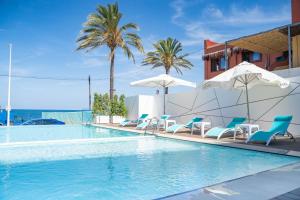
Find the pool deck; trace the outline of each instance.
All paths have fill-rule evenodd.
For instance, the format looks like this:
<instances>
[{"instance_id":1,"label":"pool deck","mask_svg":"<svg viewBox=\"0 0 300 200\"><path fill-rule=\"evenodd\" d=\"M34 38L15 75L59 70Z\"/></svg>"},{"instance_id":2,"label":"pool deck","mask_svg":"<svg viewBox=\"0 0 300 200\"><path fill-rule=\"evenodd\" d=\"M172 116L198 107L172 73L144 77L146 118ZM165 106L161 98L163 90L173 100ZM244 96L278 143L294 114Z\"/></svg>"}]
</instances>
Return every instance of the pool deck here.
<instances>
[{"instance_id":1,"label":"pool deck","mask_svg":"<svg viewBox=\"0 0 300 200\"><path fill-rule=\"evenodd\" d=\"M300 199L300 162L297 163L270 170L228 181L182 193L177 193L174 190L174 195L158 198L162 200L179 200L183 199L188 200L244 200L266 200L270 199L275 200L291 200ZM265 152L300 157L300 138L296 138L296 142L292 142L287 139L279 139L275 142L271 143L268 147L263 144L245 144L243 138L239 138L235 141L231 138L226 138L219 140L208 138L202 138L198 132L194 132L195 134L191 135L187 130L179 133L173 134L155 131L154 135L162 137L190 141L199 142L209 144L260 151ZM137 130L133 127L126 127L126 128L115 125L93 124L95 126L118 129L119 130L132 131L137 133L144 134L146 131ZM147 134L154 134L150 129Z\"/></svg>"},{"instance_id":2,"label":"pool deck","mask_svg":"<svg viewBox=\"0 0 300 200\"><path fill-rule=\"evenodd\" d=\"M153 132L152 130L148 130L146 134L153 134L157 136L174 139L189 141L225 146L229 147L246 149L271 153L275 153L285 155L300 157L300 138L296 138L296 142L291 141L287 138L278 138L277 141L273 141L268 147L263 144L256 143L254 144L245 144L245 139L239 137L235 140L231 137L222 138L218 140L214 138L201 138L199 131L194 131L193 135L190 134L190 131L186 130L179 132L175 134L170 133L166 133L162 131L157 131ZM111 128L120 130L129 131L135 132L141 134L145 134L145 130L137 130L133 127L121 127L115 124L92 124L93 126L97 126L107 128Z\"/></svg>"}]
</instances>

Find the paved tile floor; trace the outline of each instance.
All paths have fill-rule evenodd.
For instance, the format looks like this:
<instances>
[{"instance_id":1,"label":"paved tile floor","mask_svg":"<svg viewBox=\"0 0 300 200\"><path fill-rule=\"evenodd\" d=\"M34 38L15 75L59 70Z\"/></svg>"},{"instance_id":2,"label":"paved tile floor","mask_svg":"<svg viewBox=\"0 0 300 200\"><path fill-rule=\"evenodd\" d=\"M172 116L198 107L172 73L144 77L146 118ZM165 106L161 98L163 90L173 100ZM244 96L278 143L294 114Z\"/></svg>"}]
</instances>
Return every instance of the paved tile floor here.
<instances>
[{"instance_id":1,"label":"paved tile floor","mask_svg":"<svg viewBox=\"0 0 300 200\"><path fill-rule=\"evenodd\" d=\"M300 163L296 163L291 165L255 174L214 185L178 194L171 195L167 197L160 198L159 200L226 200L293 200L300 199L300 193L299 188L300 184L299 180L300 174Z\"/></svg>"},{"instance_id":2,"label":"paved tile floor","mask_svg":"<svg viewBox=\"0 0 300 200\"><path fill-rule=\"evenodd\" d=\"M271 199L272 200L300 200L300 188L293 190L292 191L276 197Z\"/></svg>"}]
</instances>

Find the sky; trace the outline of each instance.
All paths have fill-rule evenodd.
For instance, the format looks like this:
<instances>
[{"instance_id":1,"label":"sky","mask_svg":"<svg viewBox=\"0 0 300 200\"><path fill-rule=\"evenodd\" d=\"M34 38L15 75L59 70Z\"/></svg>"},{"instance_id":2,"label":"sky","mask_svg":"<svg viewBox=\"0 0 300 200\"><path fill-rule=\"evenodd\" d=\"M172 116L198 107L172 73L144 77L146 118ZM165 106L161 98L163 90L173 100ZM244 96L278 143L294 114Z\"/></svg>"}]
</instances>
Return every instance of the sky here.
<instances>
[{"instance_id":1,"label":"sky","mask_svg":"<svg viewBox=\"0 0 300 200\"><path fill-rule=\"evenodd\" d=\"M107 48L100 48L90 52L76 51L76 42L83 24L86 20L88 15L94 12L97 5L106 5L116 1L106 0L0 0L0 107L5 109L7 102L7 82L9 51L8 45L12 42L13 48L12 74L17 76L54 77L60 80L52 80L16 78L12 78L12 108L41 109L88 109L88 75L92 77L92 93L104 93L109 91L109 64ZM119 9L123 14L121 24L132 22L140 25L138 33L142 39L146 53L153 50L153 43L161 39L172 37L180 41L183 46L183 53L190 53L189 59L195 66L190 70L183 70L183 76L179 75L174 71L170 72L174 76L200 84L203 80L203 63L202 59L204 39L210 39L218 42L222 42L242 36L266 30L290 23L290 1L283 0L173 0L118 0ZM141 66L144 55L135 52L136 63L134 63L126 58L119 50L116 55L115 66L115 87L117 94L124 94L130 96L141 94L154 94L156 89L130 87L129 83L136 80L158 75L164 72L163 69L152 70L150 66ZM176 92L189 91L189 87L170 88L170 93ZM76 78L81 80L67 80Z\"/></svg>"}]
</instances>

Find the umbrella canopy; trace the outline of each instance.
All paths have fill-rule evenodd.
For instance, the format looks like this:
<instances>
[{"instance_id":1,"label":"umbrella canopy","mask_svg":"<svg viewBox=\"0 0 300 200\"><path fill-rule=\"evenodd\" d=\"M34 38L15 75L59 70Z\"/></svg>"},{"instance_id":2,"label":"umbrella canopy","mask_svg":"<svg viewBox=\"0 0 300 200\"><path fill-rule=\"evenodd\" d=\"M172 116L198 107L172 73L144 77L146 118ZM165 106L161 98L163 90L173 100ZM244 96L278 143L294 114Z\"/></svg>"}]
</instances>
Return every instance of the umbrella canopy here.
<instances>
[{"instance_id":1,"label":"umbrella canopy","mask_svg":"<svg viewBox=\"0 0 300 200\"><path fill-rule=\"evenodd\" d=\"M168 87L181 86L193 87L194 88L196 87L196 83L191 82L176 78L166 74L161 74L161 75L154 77L149 78L137 81L131 82L130 84L131 86L148 87L153 87L155 88L160 87L164 88ZM164 115L165 113L165 93L164 95Z\"/></svg>"},{"instance_id":2,"label":"umbrella canopy","mask_svg":"<svg viewBox=\"0 0 300 200\"><path fill-rule=\"evenodd\" d=\"M157 88L158 87L164 87L162 88L168 87L181 86L196 87L196 84L192 82L186 81L181 79L175 78L169 75L165 74L161 74L161 75L154 77L149 78L137 81L131 82L130 85L132 86L151 87Z\"/></svg>"},{"instance_id":3,"label":"umbrella canopy","mask_svg":"<svg viewBox=\"0 0 300 200\"><path fill-rule=\"evenodd\" d=\"M230 89L233 88L245 88L246 84L248 89L249 89L256 85L272 85L277 86L281 88L285 88L289 86L289 81L269 71L263 69L251 63L245 61L230 69L211 79L207 80L202 84L203 88L218 87Z\"/></svg>"},{"instance_id":4,"label":"umbrella canopy","mask_svg":"<svg viewBox=\"0 0 300 200\"><path fill-rule=\"evenodd\" d=\"M263 69L251 63L245 61L211 79L205 81L202 86L204 88L212 88L210 87L218 88L216 87L229 89L233 88L242 89L246 89L247 108L248 122L250 119L249 103L248 96L248 89L256 85L269 85L276 86L281 88L285 88L289 86L289 81L273 73Z\"/></svg>"}]
</instances>

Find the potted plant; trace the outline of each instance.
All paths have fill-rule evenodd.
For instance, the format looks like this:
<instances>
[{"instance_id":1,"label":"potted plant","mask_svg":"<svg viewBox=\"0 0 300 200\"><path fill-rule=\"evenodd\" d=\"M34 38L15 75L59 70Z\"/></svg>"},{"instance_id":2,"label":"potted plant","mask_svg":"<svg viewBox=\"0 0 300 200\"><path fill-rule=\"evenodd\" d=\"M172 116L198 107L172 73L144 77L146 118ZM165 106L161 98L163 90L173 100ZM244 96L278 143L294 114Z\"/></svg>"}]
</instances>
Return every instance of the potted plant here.
<instances>
[{"instance_id":1,"label":"potted plant","mask_svg":"<svg viewBox=\"0 0 300 200\"><path fill-rule=\"evenodd\" d=\"M125 97L126 96L122 95L118 98L119 97L115 94L113 100L110 100L108 93L106 93L103 95L95 93L94 95L93 110L94 119L94 123L109 123L109 116L112 116L113 120L112 119L113 123L119 123L124 120L125 120L125 116L127 115L127 111L125 103Z\"/></svg>"}]
</instances>

